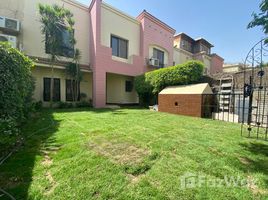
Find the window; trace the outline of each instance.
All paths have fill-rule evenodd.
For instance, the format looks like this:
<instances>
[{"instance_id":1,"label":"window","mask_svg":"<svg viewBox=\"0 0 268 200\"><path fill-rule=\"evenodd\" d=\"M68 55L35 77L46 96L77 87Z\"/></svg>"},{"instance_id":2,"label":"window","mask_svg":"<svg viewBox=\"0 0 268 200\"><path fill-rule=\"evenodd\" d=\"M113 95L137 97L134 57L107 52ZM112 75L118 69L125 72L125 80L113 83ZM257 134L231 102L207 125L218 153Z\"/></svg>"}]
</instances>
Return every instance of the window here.
<instances>
[{"instance_id":1,"label":"window","mask_svg":"<svg viewBox=\"0 0 268 200\"><path fill-rule=\"evenodd\" d=\"M76 87L75 80L66 80L66 101L73 101L74 99L74 93L77 89ZM80 84L79 82L78 89L78 101L80 98Z\"/></svg>"},{"instance_id":2,"label":"window","mask_svg":"<svg viewBox=\"0 0 268 200\"><path fill-rule=\"evenodd\" d=\"M164 52L158 49L154 48L153 51L153 58L157 58L159 61L159 67L162 68L164 67Z\"/></svg>"},{"instance_id":3,"label":"window","mask_svg":"<svg viewBox=\"0 0 268 200\"><path fill-rule=\"evenodd\" d=\"M132 92L133 88L133 86L132 81L125 81L125 91L128 92Z\"/></svg>"},{"instance_id":4,"label":"window","mask_svg":"<svg viewBox=\"0 0 268 200\"><path fill-rule=\"evenodd\" d=\"M60 92L60 79L56 78L54 78L53 95L53 101L59 101L61 100L60 95L61 97ZM44 83L43 100L46 101L50 101L50 90L51 82L51 78L44 78Z\"/></svg>"},{"instance_id":5,"label":"window","mask_svg":"<svg viewBox=\"0 0 268 200\"><path fill-rule=\"evenodd\" d=\"M192 46L191 42L190 42L186 40L182 40L181 43L181 48L190 52L192 52Z\"/></svg>"},{"instance_id":6,"label":"window","mask_svg":"<svg viewBox=\"0 0 268 200\"><path fill-rule=\"evenodd\" d=\"M210 54L210 48L206 46L201 44L200 49L201 52L204 51L208 54Z\"/></svg>"},{"instance_id":7,"label":"window","mask_svg":"<svg viewBox=\"0 0 268 200\"><path fill-rule=\"evenodd\" d=\"M74 30L72 34L70 31L69 31L64 27L62 27L59 31L59 40L60 42L59 49L55 51L57 51L56 55L61 56L68 57L72 58L74 55L74 45L72 41L71 40L74 34ZM48 41L48 34L46 34L46 38L45 49L46 53L49 54L51 53L50 44L46 41Z\"/></svg>"},{"instance_id":8,"label":"window","mask_svg":"<svg viewBox=\"0 0 268 200\"><path fill-rule=\"evenodd\" d=\"M128 41L124 39L119 38L115 36L111 36L111 41L112 55L115 56L127 59L128 57Z\"/></svg>"}]
</instances>

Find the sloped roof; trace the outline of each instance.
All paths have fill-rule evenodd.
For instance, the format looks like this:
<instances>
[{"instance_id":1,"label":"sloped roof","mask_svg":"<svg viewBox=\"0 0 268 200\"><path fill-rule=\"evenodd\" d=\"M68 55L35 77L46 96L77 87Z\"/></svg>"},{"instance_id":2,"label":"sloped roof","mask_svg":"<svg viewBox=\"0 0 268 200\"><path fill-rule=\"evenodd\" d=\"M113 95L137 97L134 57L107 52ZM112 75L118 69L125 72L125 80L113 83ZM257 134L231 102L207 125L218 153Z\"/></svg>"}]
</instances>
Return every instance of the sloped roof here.
<instances>
[{"instance_id":1,"label":"sloped roof","mask_svg":"<svg viewBox=\"0 0 268 200\"><path fill-rule=\"evenodd\" d=\"M178 86L173 86L167 87L160 92L159 94L213 94L213 93L208 83L203 83L199 84L186 85Z\"/></svg>"}]
</instances>

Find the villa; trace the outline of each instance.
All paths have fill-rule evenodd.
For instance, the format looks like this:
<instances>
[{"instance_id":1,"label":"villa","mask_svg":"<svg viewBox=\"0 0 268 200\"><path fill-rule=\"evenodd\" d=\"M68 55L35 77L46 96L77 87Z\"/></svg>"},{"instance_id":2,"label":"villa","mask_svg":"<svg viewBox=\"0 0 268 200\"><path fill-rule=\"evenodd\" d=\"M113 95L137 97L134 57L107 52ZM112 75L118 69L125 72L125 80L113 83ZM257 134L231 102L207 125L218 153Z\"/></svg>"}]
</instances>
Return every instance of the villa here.
<instances>
[{"instance_id":1,"label":"villa","mask_svg":"<svg viewBox=\"0 0 268 200\"><path fill-rule=\"evenodd\" d=\"M134 77L149 71L182 63L188 60L195 59L202 61L205 65L205 73L210 75L221 72L224 60L218 55L211 52L212 44L203 38L194 39L184 33L176 34L176 30L152 15L145 10L135 18L99 0L92 0L89 7L72 0L23 0L17 1L8 0L0 4L0 41L8 41L15 47L34 60L36 66L33 70L33 75L36 81L35 91L33 98L37 101L43 101L46 105L50 100L50 92L51 70L49 66L49 56L46 52L44 37L41 33L40 29L41 25L39 20L38 3L47 4L59 4L70 10L74 14L75 26L75 36L77 43L75 47L81 50L82 56L80 62L83 73L83 79L80 84L80 92L85 94L87 99L93 101L93 106L97 108L104 107L108 104L133 104L138 103L138 96L133 86ZM60 58L55 65L54 80L54 90L53 99L57 101L71 101L70 94L71 80L66 79L65 67L72 59L66 54ZM74 50L67 44L63 44L66 52Z\"/></svg>"}]
</instances>

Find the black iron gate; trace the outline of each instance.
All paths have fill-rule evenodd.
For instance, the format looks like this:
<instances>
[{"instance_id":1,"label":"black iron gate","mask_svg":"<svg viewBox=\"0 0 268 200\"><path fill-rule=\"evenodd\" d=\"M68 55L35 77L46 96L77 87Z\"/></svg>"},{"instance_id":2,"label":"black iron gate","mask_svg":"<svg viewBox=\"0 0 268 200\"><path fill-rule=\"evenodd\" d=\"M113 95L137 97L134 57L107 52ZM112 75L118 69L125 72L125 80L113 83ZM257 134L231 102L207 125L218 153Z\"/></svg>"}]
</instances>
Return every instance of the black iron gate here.
<instances>
[{"instance_id":1,"label":"black iron gate","mask_svg":"<svg viewBox=\"0 0 268 200\"><path fill-rule=\"evenodd\" d=\"M243 136L261 138L267 140L268 126L268 93L266 73L267 62L268 52L268 46L265 41L267 39L263 39L255 45L253 47L249 52L246 58L244 65L244 78L243 101L243 109L241 127L241 135Z\"/></svg>"},{"instance_id":2,"label":"black iron gate","mask_svg":"<svg viewBox=\"0 0 268 200\"><path fill-rule=\"evenodd\" d=\"M203 95L202 110L202 117L210 118L223 121L239 123L241 124L241 135L247 137L255 137L253 138L268 140L268 46L264 39L259 42L251 49L246 58L242 74L243 76L237 76L237 74L225 74L221 77L218 92L212 95Z\"/></svg>"}]
</instances>

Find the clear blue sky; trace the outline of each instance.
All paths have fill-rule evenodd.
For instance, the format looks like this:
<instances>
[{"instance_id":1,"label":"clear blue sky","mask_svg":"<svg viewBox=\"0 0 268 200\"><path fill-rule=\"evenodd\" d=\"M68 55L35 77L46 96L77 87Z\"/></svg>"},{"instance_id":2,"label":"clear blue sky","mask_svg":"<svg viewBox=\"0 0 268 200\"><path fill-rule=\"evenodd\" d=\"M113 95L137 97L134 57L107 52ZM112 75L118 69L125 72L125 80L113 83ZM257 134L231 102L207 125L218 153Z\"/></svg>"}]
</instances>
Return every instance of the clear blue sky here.
<instances>
[{"instance_id":1,"label":"clear blue sky","mask_svg":"<svg viewBox=\"0 0 268 200\"><path fill-rule=\"evenodd\" d=\"M105 2L135 17L144 9L145 9L149 12L175 29L176 29L177 33L184 32L194 38L201 37L205 38L215 46L212 51L222 56L225 60L225 62L242 62L250 48L261 39L264 35L259 27L247 30L247 25L252 18L251 15L254 11L258 12L258 7L261 0L164 0L105 0ZM82 3L88 5L91 0L77 0Z\"/></svg>"}]
</instances>

